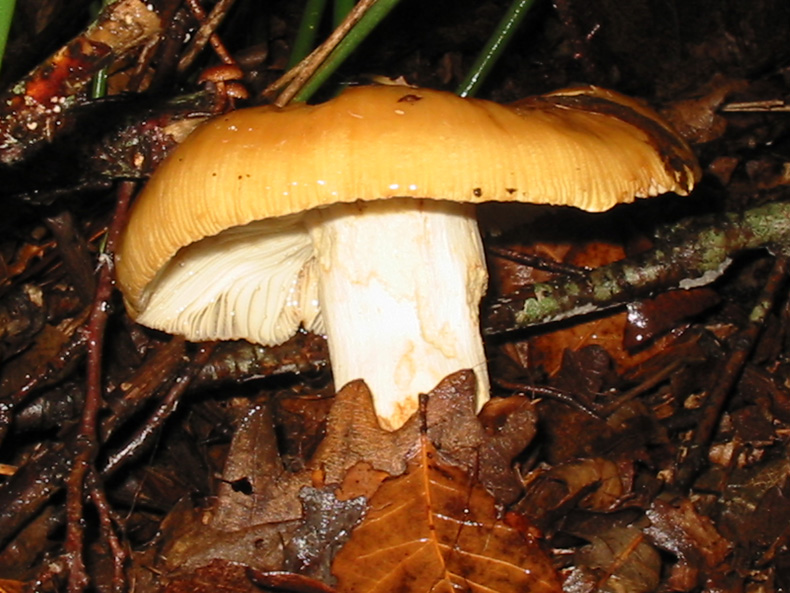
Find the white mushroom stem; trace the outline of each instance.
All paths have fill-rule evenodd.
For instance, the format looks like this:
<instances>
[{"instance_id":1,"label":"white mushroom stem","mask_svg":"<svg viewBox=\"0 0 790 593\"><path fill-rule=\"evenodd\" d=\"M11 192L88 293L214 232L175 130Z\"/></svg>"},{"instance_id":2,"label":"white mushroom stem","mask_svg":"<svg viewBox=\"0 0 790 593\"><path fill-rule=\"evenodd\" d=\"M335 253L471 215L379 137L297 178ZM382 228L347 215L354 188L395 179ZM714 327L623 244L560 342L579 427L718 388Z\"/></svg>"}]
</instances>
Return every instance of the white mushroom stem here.
<instances>
[{"instance_id":1,"label":"white mushroom stem","mask_svg":"<svg viewBox=\"0 0 790 593\"><path fill-rule=\"evenodd\" d=\"M337 205L308 213L307 224L318 260L319 298L337 390L350 381L362 378L371 390L380 424L390 430L398 429L417 409L420 394L430 392L445 376L462 369L473 369L477 378L477 409L489 398L487 370L479 324L479 303L486 286L487 276L480 236L472 205L424 199L403 199Z\"/></svg>"}]
</instances>

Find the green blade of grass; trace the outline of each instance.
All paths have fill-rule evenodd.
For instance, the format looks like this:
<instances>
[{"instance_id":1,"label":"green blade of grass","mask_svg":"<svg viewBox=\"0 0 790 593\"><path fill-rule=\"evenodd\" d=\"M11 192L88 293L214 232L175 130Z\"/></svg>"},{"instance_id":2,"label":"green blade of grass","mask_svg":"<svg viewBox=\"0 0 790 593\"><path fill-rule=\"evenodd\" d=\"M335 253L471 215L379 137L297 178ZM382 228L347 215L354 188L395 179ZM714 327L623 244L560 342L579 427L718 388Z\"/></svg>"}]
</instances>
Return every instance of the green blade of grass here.
<instances>
[{"instance_id":1,"label":"green blade of grass","mask_svg":"<svg viewBox=\"0 0 790 593\"><path fill-rule=\"evenodd\" d=\"M377 0L365 13L358 22L340 42L294 98L294 101L300 102L307 101L316 91L336 70L390 12L401 0Z\"/></svg>"},{"instance_id":2,"label":"green blade of grass","mask_svg":"<svg viewBox=\"0 0 790 593\"><path fill-rule=\"evenodd\" d=\"M315 41L320 23L325 11L326 0L307 0L290 56L288 68L293 67L308 55L315 45Z\"/></svg>"},{"instance_id":3,"label":"green blade of grass","mask_svg":"<svg viewBox=\"0 0 790 593\"><path fill-rule=\"evenodd\" d=\"M486 45L481 52L466 77L458 87L456 93L462 97L474 95L492 69L525 16L534 4L536 0L514 0L506 13L500 21L494 33L489 39Z\"/></svg>"},{"instance_id":4,"label":"green blade of grass","mask_svg":"<svg viewBox=\"0 0 790 593\"><path fill-rule=\"evenodd\" d=\"M0 0L0 66L2 66L3 59L10 29L15 6L15 0Z\"/></svg>"},{"instance_id":5,"label":"green blade of grass","mask_svg":"<svg viewBox=\"0 0 790 593\"><path fill-rule=\"evenodd\" d=\"M356 0L334 0L333 15L333 22L335 27L339 26L354 6Z\"/></svg>"}]
</instances>

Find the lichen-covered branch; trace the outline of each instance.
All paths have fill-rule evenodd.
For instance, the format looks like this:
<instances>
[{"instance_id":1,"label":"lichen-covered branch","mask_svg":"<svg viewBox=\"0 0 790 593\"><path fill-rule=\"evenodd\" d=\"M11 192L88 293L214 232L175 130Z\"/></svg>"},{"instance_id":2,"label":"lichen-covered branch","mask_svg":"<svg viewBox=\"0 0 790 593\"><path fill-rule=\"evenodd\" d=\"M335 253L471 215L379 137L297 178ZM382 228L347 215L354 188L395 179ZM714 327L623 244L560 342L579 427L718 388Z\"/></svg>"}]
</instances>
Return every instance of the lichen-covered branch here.
<instances>
[{"instance_id":1,"label":"lichen-covered branch","mask_svg":"<svg viewBox=\"0 0 790 593\"><path fill-rule=\"evenodd\" d=\"M762 248L784 253L790 246L790 203L776 202L751 208L743 212L704 217L681 222L663 231L652 249L632 258L621 260L592 270L584 277L568 277L545 283L534 284L526 291L501 298L492 303L484 315L483 330L488 336L613 307L637 298L647 297L657 292L677 288L687 289L708 284L720 276L736 253L746 250Z\"/></svg>"}]
</instances>

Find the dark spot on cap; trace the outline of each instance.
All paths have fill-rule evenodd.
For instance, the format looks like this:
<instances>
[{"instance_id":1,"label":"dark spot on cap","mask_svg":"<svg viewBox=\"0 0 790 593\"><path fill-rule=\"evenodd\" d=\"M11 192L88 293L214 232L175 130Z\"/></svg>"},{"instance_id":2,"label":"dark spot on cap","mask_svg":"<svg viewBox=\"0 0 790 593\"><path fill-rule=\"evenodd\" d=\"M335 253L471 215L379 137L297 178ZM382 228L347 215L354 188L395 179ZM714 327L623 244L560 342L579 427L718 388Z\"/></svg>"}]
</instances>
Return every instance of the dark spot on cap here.
<instances>
[{"instance_id":1,"label":"dark spot on cap","mask_svg":"<svg viewBox=\"0 0 790 593\"><path fill-rule=\"evenodd\" d=\"M513 194L517 192L517 189L515 188L506 188L507 193L509 194Z\"/></svg>"},{"instance_id":2,"label":"dark spot on cap","mask_svg":"<svg viewBox=\"0 0 790 593\"><path fill-rule=\"evenodd\" d=\"M474 188L473 191L474 196L477 197L481 197L483 192L481 188Z\"/></svg>"},{"instance_id":3,"label":"dark spot on cap","mask_svg":"<svg viewBox=\"0 0 790 593\"><path fill-rule=\"evenodd\" d=\"M412 94L407 94L398 99L397 103L405 102L410 103L414 103L422 99L422 97L418 95Z\"/></svg>"}]
</instances>

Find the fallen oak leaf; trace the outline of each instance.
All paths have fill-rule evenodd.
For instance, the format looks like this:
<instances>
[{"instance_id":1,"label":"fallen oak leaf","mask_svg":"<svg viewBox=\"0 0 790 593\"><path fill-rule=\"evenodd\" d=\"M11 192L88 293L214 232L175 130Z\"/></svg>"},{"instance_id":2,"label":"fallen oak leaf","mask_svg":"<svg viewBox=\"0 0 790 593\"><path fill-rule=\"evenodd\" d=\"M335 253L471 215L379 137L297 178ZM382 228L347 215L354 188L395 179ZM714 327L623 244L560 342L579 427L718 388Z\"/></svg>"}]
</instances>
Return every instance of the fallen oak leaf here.
<instances>
[{"instance_id":1,"label":"fallen oak leaf","mask_svg":"<svg viewBox=\"0 0 790 593\"><path fill-rule=\"evenodd\" d=\"M197 571L215 561L232 563L268 574L302 574L286 580L281 590L301 592L299 577L331 582L330 567L336 550L341 547L382 484L405 474L427 441L438 446L442 456L461 467L448 467L447 471L457 475L458 489L449 503L455 505L459 519L472 521L465 529L470 539L489 536L488 530L505 533L494 536L516 551L528 543L538 550L533 533L513 515L496 522L495 506L521 492L513 466L513 458L528 444L535 432L535 412L527 397L500 398L487 403L479 417L475 415L474 399L475 379L472 371L461 371L447 377L425 399L424 406L399 430L392 432L379 428L368 387L361 381L350 382L337 394L328 419L326 436L303 470L289 473L278 456L272 416L267 406L254 405L245 413L230 449L215 506L183 517L173 516L169 523L177 530L155 562L162 582L191 582ZM466 506L479 499L477 515L464 513ZM262 578L255 582L271 589L271 583ZM473 543L466 548L476 551Z\"/></svg>"},{"instance_id":2,"label":"fallen oak leaf","mask_svg":"<svg viewBox=\"0 0 790 593\"><path fill-rule=\"evenodd\" d=\"M409 458L407 473L385 481L370 501L366 518L353 531L350 539L335 557L332 567L339 593L429 592L437 593L479 592L514 593L523 591L557 593L561 591L560 581L547 554L541 549L535 529L519 516L498 517L494 498L461 468L444 463L427 436L422 434L415 454Z\"/></svg>"}]
</instances>

